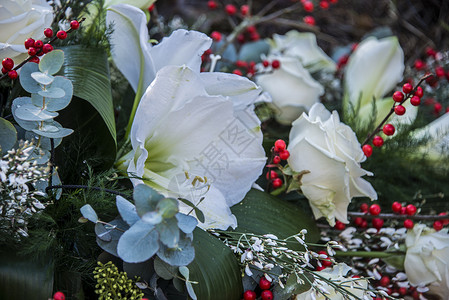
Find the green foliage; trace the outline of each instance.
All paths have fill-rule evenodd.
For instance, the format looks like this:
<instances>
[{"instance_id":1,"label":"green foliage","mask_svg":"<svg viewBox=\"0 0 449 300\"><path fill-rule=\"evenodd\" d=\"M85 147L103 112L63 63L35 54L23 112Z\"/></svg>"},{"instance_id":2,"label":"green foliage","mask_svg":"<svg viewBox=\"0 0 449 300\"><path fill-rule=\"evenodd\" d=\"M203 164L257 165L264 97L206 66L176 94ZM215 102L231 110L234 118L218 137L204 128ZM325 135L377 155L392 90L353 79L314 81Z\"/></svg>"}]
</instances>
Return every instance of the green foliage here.
<instances>
[{"instance_id":1,"label":"green foliage","mask_svg":"<svg viewBox=\"0 0 449 300\"><path fill-rule=\"evenodd\" d=\"M98 299L102 300L133 299L141 299L144 295L142 291L138 288L136 284L140 279L136 278L133 280L129 279L125 272L119 272L117 267L110 261L105 264L99 262L93 273L95 274L94 277L97 281L96 288L95 292L99 295Z\"/></svg>"},{"instance_id":2,"label":"green foliage","mask_svg":"<svg viewBox=\"0 0 449 300\"><path fill-rule=\"evenodd\" d=\"M17 138L17 132L14 126L8 121L3 118L0 118L0 150L2 154L6 153L6 151L10 149L15 145Z\"/></svg>"}]
</instances>

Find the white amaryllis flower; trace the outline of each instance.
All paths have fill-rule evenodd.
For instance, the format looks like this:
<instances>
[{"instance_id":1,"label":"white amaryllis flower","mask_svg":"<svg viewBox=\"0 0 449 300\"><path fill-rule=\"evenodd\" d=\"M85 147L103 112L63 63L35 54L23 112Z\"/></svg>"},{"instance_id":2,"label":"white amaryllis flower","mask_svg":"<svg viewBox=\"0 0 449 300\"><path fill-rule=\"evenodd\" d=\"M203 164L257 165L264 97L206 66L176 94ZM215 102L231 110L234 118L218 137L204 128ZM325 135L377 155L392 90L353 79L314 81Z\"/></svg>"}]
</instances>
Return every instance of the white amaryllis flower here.
<instances>
[{"instance_id":1,"label":"white amaryllis flower","mask_svg":"<svg viewBox=\"0 0 449 300\"><path fill-rule=\"evenodd\" d=\"M348 126L341 123L337 112L333 110L332 115L322 104L316 103L310 110L308 115L304 113L294 122L290 132L288 149L290 153L288 163L293 170L299 172L306 170L311 172L304 175L301 180L301 190L309 202L316 218L324 216L333 227L336 219L347 224L347 207L353 197L368 197L373 200L377 199L377 195L371 184L360 177L373 174L362 169L360 165L366 158L353 130Z\"/></svg>"},{"instance_id":2,"label":"white amaryllis flower","mask_svg":"<svg viewBox=\"0 0 449 300\"><path fill-rule=\"evenodd\" d=\"M432 283L445 286L448 290L448 278L447 273L449 269L449 236L447 228L437 232L433 229L427 227L423 224L416 224L413 229L409 230L405 241L407 249L404 264L404 269L411 284L415 286L423 286Z\"/></svg>"},{"instance_id":3,"label":"white amaryllis flower","mask_svg":"<svg viewBox=\"0 0 449 300\"><path fill-rule=\"evenodd\" d=\"M50 5L44 0L2 0L0 4L0 61L8 57L13 59L17 65L27 57L27 51L25 48L24 43L27 38L40 39L44 37L43 31L46 27L50 27L53 20L53 11Z\"/></svg>"},{"instance_id":4,"label":"white amaryllis flower","mask_svg":"<svg viewBox=\"0 0 449 300\"><path fill-rule=\"evenodd\" d=\"M283 35L274 34L272 40L268 40L270 47L270 53L276 53L283 56L299 58L303 66L312 73L317 71L324 70L330 72L334 72L336 69L336 63L317 45L316 36L312 33L301 33L295 30L292 30Z\"/></svg>"},{"instance_id":5,"label":"white amaryllis flower","mask_svg":"<svg viewBox=\"0 0 449 300\"><path fill-rule=\"evenodd\" d=\"M379 124L382 119L388 114L394 102L391 96L394 88L402 78L404 69L404 54L396 37L390 37L379 39L373 37L369 37L360 43L354 52L350 57L344 76L345 96L343 102L345 113L350 115L354 112L359 123L362 127L368 125L367 123L372 119L373 105L375 104L375 109L377 113L374 119L375 123ZM402 116L393 116L391 123L396 124L410 124L415 120L417 113L417 107L413 106L407 101L404 106L406 107L406 113ZM386 94L391 91L391 95Z\"/></svg>"},{"instance_id":6,"label":"white amaryllis flower","mask_svg":"<svg viewBox=\"0 0 449 300\"><path fill-rule=\"evenodd\" d=\"M274 110L276 119L280 124L289 125L300 116L302 112L307 112L311 106L319 101L319 97L324 93L324 89L321 84L314 80L307 70L303 66L298 58L285 56L271 55L266 59L270 61L276 59L280 62L280 68L274 70L270 73L258 75L255 80L265 91L269 93L272 99L270 105Z\"/></svg>"},{"instance_id":7,"label":"white amaryllis flower","mask_svg":"<svg viewBox=\"0 0 449 300\"><path fill-rule=\"evenodd\" d=\"M262 171L266 160L262 144L262 133L260 129L260 122L254 112L254 102L261 92L254 83L243 77L232 74L220 73L198 73L185 66L168 66L158 71L155 79L145 92L137 109L131 132L132 151L119 161L120 168L127 168L128 173L146 179L144 183L167 195L173 195L190 200L204 213L206 221L201 227L226 229L230 226L235 228L237 224L235 216L230 212L230 207L242 200ZM207 188L202 187L195 191L196 187L192 182L193 192L188 194L178 184L179 179L188 177L206 181ZM190 213L192 208L180 202L180 210L184 213ZM138 179L132 179L134 185L143 182Z\"/></svg>"},{"instance_id":8,"label":"white amaryllis flower","mask_svg":"<svg viewBox=\"0 0 449 300\"><path fill-rule=\"evenodd\" d=\"M352 268L344 263L340 263L331 268L327 268L321 271L320 270L320 275L336 284L340 284L346 293L350 292L353 296L349 294L345 295L340 292L337 292L333 287L322 280L321 290L328 292L324 294L328 297L325 297L322 293L317 293L312 289L309 290L296 296L295 300L314 300L312 299L321 300L330 299L335 300L354 299L363 299L364 292L367 288L368 283L366 279L347 278L346 275ZM356 296L357 298L353 297Z\"/></svg>"}]
</instances>

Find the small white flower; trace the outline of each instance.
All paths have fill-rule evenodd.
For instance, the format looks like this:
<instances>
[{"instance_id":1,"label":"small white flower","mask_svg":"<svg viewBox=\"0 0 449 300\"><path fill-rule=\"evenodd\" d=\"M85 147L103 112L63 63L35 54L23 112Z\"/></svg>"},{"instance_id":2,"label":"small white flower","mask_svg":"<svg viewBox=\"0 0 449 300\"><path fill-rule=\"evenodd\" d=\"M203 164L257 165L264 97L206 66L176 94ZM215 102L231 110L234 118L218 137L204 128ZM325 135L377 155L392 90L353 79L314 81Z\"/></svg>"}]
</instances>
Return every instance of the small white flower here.
<instances>
[{"instance_id":1,"label":"small white flower","mask_svg":"<svg viewBox=\"0 0 449 300\"><path fill-rule=\"evenodd\" d=\"M249 265L247 264L246 263L245 270L245 274L249 276L252 276L253 274L250 269Z\"/></svg>"}]
</instances>

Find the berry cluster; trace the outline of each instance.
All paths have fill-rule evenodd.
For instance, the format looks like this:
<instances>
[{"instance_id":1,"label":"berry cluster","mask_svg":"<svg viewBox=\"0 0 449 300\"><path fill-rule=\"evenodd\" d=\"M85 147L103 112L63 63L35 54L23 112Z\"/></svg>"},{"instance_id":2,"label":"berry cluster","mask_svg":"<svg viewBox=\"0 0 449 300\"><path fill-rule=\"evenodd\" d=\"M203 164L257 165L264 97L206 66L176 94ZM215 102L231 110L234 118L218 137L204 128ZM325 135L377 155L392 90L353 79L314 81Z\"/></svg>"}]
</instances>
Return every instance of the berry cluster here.
<instances>
[{"instance_id":1,"label":"berry cluster","mask_svg":"<svg viewBox=\"0 0 449 300\"><path fill-rule=\"evenodd\" d=\"M276 165L280 164L282 160L286 160L289 158L290 154L288 150L286 148L286 144L284 140L280 139L276 141L272 150L273 155L274 155L272 159L272 163ZM280 188L283 184L283 182L281 178L279 178L277 172L273 170L269 170L266 175L267 180L269 181L274 189Z\"/></svg>"},{"instance_id":2,"label":"berry cluster","mask_svg":"<svg viewBox=\"0 0 449 300\"><path fill-rule=\"evenodd\" d=\"M307 13L312 13L315 9L314 3L310 0L300 0L303 10ZM323 0L319 1L319 8L323 10L328 10L331 4L335 4L339 1L337 0ZM303 22L311 26L315 26L316 22L314 17L310 15L307 15L303 17Z\"/></svg>"},{"instance_id":3,"label":"berry cluster","mask_svg":"<svg viewBox=\"0 0 449 300\"><path fill-rule=\"evenodd\" d=\"M261 291L260 296L262 300L272 300L273 298L273 294L270 290L271 286L271 281L269 281L265 276L260 278L259 283L259 287ZM258 297L256 291L250 290L248 290L244 292L243 297L244 300L254 300Z\"/></svg>"},{"instance_id":4,"label":"berry cluster","mask_svg":"<svg viewBox=\"0 0 449 300\"><path fill-rule=\"evenodd\" d=\"M33 38L29 38L25 40L24 45L27 50L29 56L28 59L18 65L14 68L14 63L13 59L9 58L3 59L2 64L2 73L6 75L0 77L0 80L7 76L11 79L15 79L19 76L16 70L20 68L24 63L29 62L39 63L40 60L39 57L54 50L51 43L57 39L63 40L67 37L67 33L79 28L80 24L77 20L72 20L70 24L70 29L66 31L62 30L58 31L55 38L53 35L53 30L50 28L46 28L44 31L44 36L50 39L46 44L41 40L34 40Z\"/></svg>"},{"instance_id":5,"label":"berry cluster","mask_svg":"<svg viewBox=\"0 0 449 300\"><path fill-rule=\"evenodd\" d=\"M381 131L387 136L392 136L395 132L395 128L392 124L388 123L383 125L382 129L380 129L383 123L394 113L399 116L405 115L406 109L403 105L410 98L410 103L414 106L419 106L424 93L422 88L419 85L414 88L410 82L406 82L402 87L402 91L395 91L392 96L394 103L391 111L390 112L376 129L373 134L375 134ZM372 138L372 144L376 147L381 147L384 143L384 139L380 135L376 135L373 137L371 137L364 142L362 149L366 157L370 157L373 152L372 146L366 143Z\"/></svg>"}]
</instances>

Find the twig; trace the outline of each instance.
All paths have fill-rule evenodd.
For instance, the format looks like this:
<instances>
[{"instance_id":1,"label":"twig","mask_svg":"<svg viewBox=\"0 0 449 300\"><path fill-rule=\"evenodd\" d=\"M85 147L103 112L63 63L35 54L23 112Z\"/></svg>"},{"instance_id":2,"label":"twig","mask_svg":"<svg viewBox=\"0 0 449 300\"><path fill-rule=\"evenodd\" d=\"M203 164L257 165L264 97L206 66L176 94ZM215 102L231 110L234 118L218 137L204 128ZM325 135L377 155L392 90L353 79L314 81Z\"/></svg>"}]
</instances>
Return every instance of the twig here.
<instances>
[{"instance_id":1,"label":"twig","mask_svg":"<svg viewBox=\"0 0 449 300\"><path fill-rule=\"evenodd\" d=\"M449 215L412 215L414 216L406 215L402 215L390 213L381 214L377 215L371 215L366 213L360 212L347 212L348 216L353 217L360 217L368 219L380 218L381 219L404 219L425 220L430 220L428 221L438 220L449 219Z\"/></svg>"},{"instance_id":2,"label":"twig","mask_svg":"<svg viewBox=\"0 0 449 300\"><path fill-rule=\"evenodd\" d=\"M88 189L100 191L121 196L125 198L127 197L127 195L114 190L104 188L87 186L85 185L56 185L52 186L48 186L46 189L46 192L51 189L60 189L58 188L67 189Z\"/></svg>"}]
</instances>

